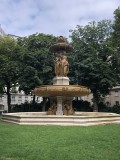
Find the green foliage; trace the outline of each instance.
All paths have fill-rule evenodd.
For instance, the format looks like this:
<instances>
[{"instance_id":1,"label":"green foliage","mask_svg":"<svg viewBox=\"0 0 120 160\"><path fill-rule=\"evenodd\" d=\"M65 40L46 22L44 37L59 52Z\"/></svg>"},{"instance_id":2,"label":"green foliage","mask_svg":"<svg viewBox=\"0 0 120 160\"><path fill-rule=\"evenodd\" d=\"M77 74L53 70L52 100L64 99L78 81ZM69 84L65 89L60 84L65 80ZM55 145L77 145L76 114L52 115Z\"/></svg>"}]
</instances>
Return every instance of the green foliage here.
<instances>
[{"instance_id":1,"label":"green foliage","mask_svg":"<svg viewBox=\"0 0 120 160\"><path fill-rule=\"evenodd\" d=\"M12 112L41 112L43 108L44 102L43 100L41 103L38 103L34 102L36 103L30 102L31 103L27 102L26 102L22 104L17 104L12 106ZM50 106L50 101L47 101L45 104L45 111L49 111L48 110Z\"/></svg>"},{"instance_id":2,"label":"green foliage","mask_svg":"<svg viewBox=\"0 0 120 160\"><path fill-rule=\"evenodd\" d=\"M113 26L113 30L114 30L112 34L113 38L112 36L113 40L112 38L113 44L116 48L116 49L119 53L120 55L120 8L119 8L115 10L114 13L114 18L115 18Z\"/></svg>"},{"instance_id":3,"label":"green foliage","mask_svg":"<svg viewBox=\"0 0 120 160\"><path fill-rule=\"evenodd\" d=\"M31 91L33 89L41 83L39 78L38 75L38 74L34 67L30 66L26 66L24 69L23 71L22 69L22 74L19 78L19 83L20 85L19 90L24 90L25 94L29 94Z\"/></svg>"},{"instance_id":4,"label":"green foliage","mask_svg":"<svg viewBox=\"0 0 120 160\"><path fill-rule=\"evenodd\" d=\"M13 38L7 37L2 37L4 38L0 38L0 78L2 82L4 82L5 86L9 81L11 85L12 84L16 83L17 80L19 75L18 76L19 67L17 61L16 62L18 55L18 47L16 42Z\"/></svg>"},{"instance_id":5,"label":"green foliage","mask_svg":"<svg viewBox=\"0 0 120 160\"><path fill-rule=\"evenodd\" d=\"M98 104L98 109L99 107L98 111L101 112L112 112L112 107L108 107L105 103L101 102Z\"/></svg>"},{"instance_id":6,"label":"green foliage","mask_svg":"<svg viewBox=\"0 0 120 160\"><path fill-rule=\"evenodd\" d=\"M88 101L78 100L73 100L72 104L75 111L81 111L88 112L92 112L93 110L89 102Z\"/></svg>"},{"instance_id":7,"label":"green foliage","mask_svg":"<svg viewBox=\"0 0 120 160\"><path fill-rule=\"evenodd\" d=\"M114 55L112 59L113 59L113 62L115 66L118 66L116 67L117 71L118 79L119 77L118 84L120 81L120 8L119 8L115 10L114 15L115 20L114 21L113 26L113 30L111 40L111 46L112 46L114 51Z\"/></svg>"},{"instance_id":8,"label":"green foliage","mask_svg":"<svg viewBox=\"0 0 120 160\"><path fill-rule=\"evenodd\" d=\"M0 88L1 92L2 92L6 91L3 89L6 87L7 100L8 104L8 110L10 113L11 109L11 103L10 90L13 84L16 84L18 82L19 74L19 70L18 59L20 55L19 54L19 48L17 44L16 40L15 40L12 38L8 36L4 37L1 37L0 40Z\"/></svg>"},{"instance_id":9,"label":"green foliage","mask_svg":"<svg viewBox=\"0 0 120 160\"><path fill-rule=\"evenodd\" d=\"M120 105L116 105L109 107L105 104L104 103L100 103L98 104L99 108L99 112L110 112L120 114Z\"/></svg>"},{"instance_id":10,"label":"green foliage","mask_svg":"<svg viewBox=\"0 0 120 160\"><path fill-rule=\"evenodd\" d=\"M22 65L21 66L21 75L19 79L20 89L24 90L27 95L33 89L37 86L41 84L48 84L52 81L53 75L53 57L52 53L49 52L49 48L54 42L55 44L56 39L55 37L51 35L39 34L34 34L27 37L18 39L18 43L21 48L22 52L20 59Z\"/></svg>"},{"instance_id":11,"label":"green foliage","mask_svg":"<svg viewBox=\"0 0 120 160\"><path fill-rule=\"evenodd\" d=\"M104 20L97 23L96 22L92 22L87 25L83 27L78 25L76 29L71 31L72 35L71 34L73 49L74 47L73 53L70 59L70 63L72 64L71 71L70 75L73 82L74 83L81 84L86 86L90 88L93 94L94 100L94 105L98 106L96 105L99 103L101 95L105 95L110 92L109 91L116 83L117 79L116 74L116 66L113 67L111 59L113 52L111 51L113 51L110 45L109 39L111 35L112 27L111 21L108 21Z\"/></svg>"},{"instance_id":12,"label":"green foliage","mask_svg":"<svg viewBox=\"0 0 120 160\"><path fill-rule=\"evenodd\" d=\"M20 105L17 104L12 107L12 112L38 112L42 111L42 105L38 103L31 103L25 102L24 104L20 104Z\"/></svg>"},{"instance_id":13,"label":"green foliage","mask_svg":"<svg viewBox=\"0 0 120 160\"><path fill-rule=\"evenodd\" d=\"M120 114L120 105L114 105L111 109L112 111L111 112Z\"/></svg>"},{"instance_id":14,"label":"green foliage","mask_svg":"<svg viewBox=\"0 0 120 160\"><path fill-rule=\"evenodd\" d=\"M4 84L1 80L0 82L0 94L3 94L4 92L4 87L3 89Z\"/></svg>"}]
</instances>

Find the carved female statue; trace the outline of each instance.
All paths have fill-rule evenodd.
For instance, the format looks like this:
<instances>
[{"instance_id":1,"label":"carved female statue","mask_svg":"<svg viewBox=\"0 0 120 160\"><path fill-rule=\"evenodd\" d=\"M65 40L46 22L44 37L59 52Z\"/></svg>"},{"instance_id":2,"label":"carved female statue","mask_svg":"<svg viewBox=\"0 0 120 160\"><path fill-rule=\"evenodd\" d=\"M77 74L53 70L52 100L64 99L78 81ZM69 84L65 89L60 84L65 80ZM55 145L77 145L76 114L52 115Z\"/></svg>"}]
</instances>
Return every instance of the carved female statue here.
<instances>
[{"instance_id":1,"label":"carved female statue","mask_svg":"<svg viewBox=\"0 0 120 160\"><path fill-rule=\"evenodd\" d=\"M69 65L67 60L67 56L66 56L60 55L62 56L56 57L55 64L55 75L58 76L62 76L66 77L69 71Z\"/></svg>"},{"instance_id":2,"label":"carved female statue","mask_svg":"<svg viewBox=\"0 0 120 160\"><path fill-rule=\"evenodd\" d=\"M61 59L61 76L62 76L66 77L69 71L69 64L67 60L67 56L62 56Z\"/></svg>"},{"instance_id":3,"label":"carved female statue","mask_svg":"<svg viewBox=\"0 0 120 160\"><path fill-rule=\"evenodd\" d=\"M55 69L54 67L55 73L56 76L60 76L60 70L61 66L60 68L61 64L60 59L59 57L56 57L55 64Z\"/></svg>"}]
</instances>

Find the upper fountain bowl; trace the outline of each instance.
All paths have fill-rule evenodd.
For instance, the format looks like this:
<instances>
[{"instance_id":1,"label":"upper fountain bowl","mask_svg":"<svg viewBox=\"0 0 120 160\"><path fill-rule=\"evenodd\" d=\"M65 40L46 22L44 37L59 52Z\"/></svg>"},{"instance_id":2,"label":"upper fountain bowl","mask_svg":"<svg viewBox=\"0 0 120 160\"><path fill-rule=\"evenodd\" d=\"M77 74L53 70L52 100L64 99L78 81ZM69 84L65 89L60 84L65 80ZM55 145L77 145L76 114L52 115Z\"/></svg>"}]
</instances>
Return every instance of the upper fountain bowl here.
<instances>
[{"instance_id":1,"label":"upper fountain bowl","mask_svg":"<svg viewBox=\"0 0 120 160\"><path fill-rule=\"evenodd\" d=\"M50 47L50 51L54 53L58 53L62 51L65 51L67 53L71 52L72 48L72 46L68 44L65 40L63 36L60 36L57 43L53 45Z\"/></svg>"}]
</instances>

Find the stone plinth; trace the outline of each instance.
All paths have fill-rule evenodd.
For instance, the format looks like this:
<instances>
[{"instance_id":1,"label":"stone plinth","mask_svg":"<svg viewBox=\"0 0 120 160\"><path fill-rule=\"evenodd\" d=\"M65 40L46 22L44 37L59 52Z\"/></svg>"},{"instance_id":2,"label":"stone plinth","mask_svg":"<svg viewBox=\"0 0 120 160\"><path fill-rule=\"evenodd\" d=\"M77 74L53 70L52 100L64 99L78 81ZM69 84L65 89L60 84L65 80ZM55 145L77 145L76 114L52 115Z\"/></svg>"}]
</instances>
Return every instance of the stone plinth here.
<instances>
[{"instance_id":1,"label":"stone plinth","mask_svg":"<svg viewBox=\"0 0 120 160\"><path fill-rule=\"evenodd\" d=\"M57 108L56 115L63 115L62 105L63 101L63 97L61 96L57 96Z\"/></svg>"},{"instance_id":2,"label":"stone plinth","mask_svg":"<svg viewBox=\"0 0 120 160\"><path fill-rule=\"evenodd\" d=\"M75 115L71 115L67 116L63 115L46 115L46 112L20 112L18 113L4 113L2 116L2 121L13 123L21 125L54 125L71 126L89 126L93 125L104 124L102 125L116 123L120 124L120 114L111 113L91 112L75 112Z\"/></svg>"},{"instance_id":3,"label":"stone plinth","mask_svg":"<svg viewBox=\"0 0 120 160\"><path fill-rule=\"evenodd\" d=\"M53 80L53 85L69 85L69 78L67 77L55 77ZM64 97L62 96L57 96L57 108L56 115L63 115L63 103Z\"/></svg>"},{"instance_id":4,"label":"stone plinth","mask_svg":"<svg viewBox=\"0 0 120 160\"><path fill-rule=\"evenodd\" d=\"M69 78L67 77L55 77L53 80L53 85L69 85Z\"/></svg>"}]
</instances>

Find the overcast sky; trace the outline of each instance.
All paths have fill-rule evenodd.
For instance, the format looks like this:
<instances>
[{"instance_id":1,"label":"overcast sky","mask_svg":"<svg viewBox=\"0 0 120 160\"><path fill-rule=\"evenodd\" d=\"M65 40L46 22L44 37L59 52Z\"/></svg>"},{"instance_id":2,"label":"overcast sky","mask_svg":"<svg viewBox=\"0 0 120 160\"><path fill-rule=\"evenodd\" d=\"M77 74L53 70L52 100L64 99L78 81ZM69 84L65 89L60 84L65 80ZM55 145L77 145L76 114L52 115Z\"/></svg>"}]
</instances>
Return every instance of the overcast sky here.
<instances>
[{"instance_id":1,"label":"overcast sky","mask_svg":"<svg viewBox=\"0 0 120 160\"><path fill-rule=\"evenodd\" d=\"M0 22L1 26L6 33L9 34L13 34L19 36L27 36L31 34L33 34L37 32L39 33L52 34L56 36L58 36L62 35L68 37L69 37L70 33L69 32L70 29L74 29L78 25L85 25L89 22L94 21L92 20L99 21L105 19L109 19L113 20L114 15L113 14L114 10L118 8L119 5L120 7L120 0L0 0Z\"/></svg>"}]
</instances>

